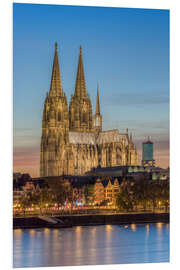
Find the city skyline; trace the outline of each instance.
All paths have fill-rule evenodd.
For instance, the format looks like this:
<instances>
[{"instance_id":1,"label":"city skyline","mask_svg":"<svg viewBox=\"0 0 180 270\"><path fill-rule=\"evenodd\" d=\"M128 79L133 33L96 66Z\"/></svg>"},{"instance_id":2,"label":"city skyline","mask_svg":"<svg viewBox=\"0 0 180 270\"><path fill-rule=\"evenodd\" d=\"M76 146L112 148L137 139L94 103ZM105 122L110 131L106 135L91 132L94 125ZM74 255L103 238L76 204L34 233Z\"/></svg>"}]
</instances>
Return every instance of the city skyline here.
<instances>
[{"instance_id":1,"label":"city skyline","mask_svg":"<svg viewBox=\"0 0 180 270\"><path fill-rule=\"evenodd\" d=\"M116 8L107 8L60 6L21 4L14 4L14 171L28 172L33 176L39 176L39 162L41 127L41 122L44 98L49 89L54 50L54 43L58 41L60 66L63 89L67 96L69 103L70 95L74 92L79 46L82 45L87 90L91 97L94 114L95 109L97 82L99 85L101 111L103 118L103 129L109 129L118 128L120 132L125 132L127 127L133 134L134 140L138 148L139 164L141 160L141 144L149 134L154 144L156 165L164 167L169 166L169 10L152 10ZM83 18L84 24L80 23Z\"/></svg>"}]
</instances>

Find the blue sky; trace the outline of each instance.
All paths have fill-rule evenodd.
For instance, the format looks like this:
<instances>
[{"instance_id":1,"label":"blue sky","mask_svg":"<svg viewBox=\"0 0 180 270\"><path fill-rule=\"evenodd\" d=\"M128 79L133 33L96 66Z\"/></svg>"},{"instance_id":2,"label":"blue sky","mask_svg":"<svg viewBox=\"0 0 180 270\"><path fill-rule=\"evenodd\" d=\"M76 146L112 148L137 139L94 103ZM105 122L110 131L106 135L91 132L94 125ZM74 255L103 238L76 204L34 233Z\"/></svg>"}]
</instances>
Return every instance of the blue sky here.
<instances>
[{"instance_id":1,"label":"blue sky","mask_svg":"<svg viewBox=\"0 0 180 270\"><path fill-rule=\"evenodd\" d=\"M134 139L139 151L139 159L141 159L141 143L149 134L155 145L155 157L158 165L168 167L169 153L169 10L162 10L91 7L27 4L14 4L13 13L13 77L14 99L14 160L15 170L26 171L31 171L33 176L39 174L39 151L41 131L41 120L44 100L46 93L49 89L55 41L58 42L59 57L63 90L67 93L68 102L74 90L79 50L79 46L82 45L87 90L90 95L93 107L95 110L96 88L98 82L100 92L101 112L103 116L103 129L110 129L117 128L123 133L128 126L130 132L132 131Z\"/></svg>"}]
</instances>

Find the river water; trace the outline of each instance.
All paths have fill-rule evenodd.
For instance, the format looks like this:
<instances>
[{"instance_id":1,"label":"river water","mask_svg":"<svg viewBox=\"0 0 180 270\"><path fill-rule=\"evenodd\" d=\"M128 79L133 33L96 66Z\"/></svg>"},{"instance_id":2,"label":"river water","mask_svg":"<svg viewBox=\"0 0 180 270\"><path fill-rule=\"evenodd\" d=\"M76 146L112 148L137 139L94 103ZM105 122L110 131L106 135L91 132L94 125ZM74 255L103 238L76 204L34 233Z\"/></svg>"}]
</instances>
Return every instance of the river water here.
<instances>
[{"instance_id":1,"label":"river water","mask_svg":"<svg viewBox=\"0 0 180 270\"><path fill-rule=\"evenodd\" d=\"M149 224L113 225L87 226L79 226L70 228L58 229L50 229L46 228L42 229L15 229L13 232L13 267L24 267L69 266L86 265L109 264L149 263L164 262L169 262L169 224L165 223L157 223L155 224Z\"/></svg>"}]
</instances>

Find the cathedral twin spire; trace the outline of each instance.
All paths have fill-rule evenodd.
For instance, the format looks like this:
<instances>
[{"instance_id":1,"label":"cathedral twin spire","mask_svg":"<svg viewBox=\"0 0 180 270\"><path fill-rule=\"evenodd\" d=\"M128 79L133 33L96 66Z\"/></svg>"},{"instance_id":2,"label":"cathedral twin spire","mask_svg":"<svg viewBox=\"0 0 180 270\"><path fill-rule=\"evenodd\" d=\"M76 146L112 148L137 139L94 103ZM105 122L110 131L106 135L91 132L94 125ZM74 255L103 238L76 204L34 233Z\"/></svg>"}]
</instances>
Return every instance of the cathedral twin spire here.
<instances>
[{"instance_id":1,"label":"cathedral twin spire","mask_svg":"<svg viewBox=\"0 0 180 270\"><path fill-rule=\"evenodd\" d=\"M63 94L62 85L61 80L59 63L58 56L58 46L56 41L55 45L55 49L53 65L52 72L50 90L50 95L55 96L62 96ZM80 51L78 65L76 80L75 91L74 95L80 98L83 97L87 97L86 87L85 80L83 63L82 54L82 46L80 46Z\"/></svg>"},{"instance_id":2,"label":"cathedral twin spire","mask_svg":"<svg viewBox=\"0 0 180 270\"><path fill-rule=\"evenodd\" d=\"M49 91L50 96L63 96L62 84L61 81L60 72L58 56L58 46L56 41L55 46L55 51L53 65L52 74L51 79L50 92Z\"/></svg>"},{"instance_id":3,"label":"cathedral twin spire","mask_svg":"<svg viewBox=\"0 0 180 270\"><path fill-rule=\"evenodd\" d=\"M80 50L78 64L76 79L74 95L71 97L69 111L69 127L71 131L78 131L89 132L93 131L93 126L92 107L91 102L86 90L86 86L85 79L83 63L82 51L82 47L80 45ZM49 97L57 97L66 99L65 95L63 91L60 73L60 70L58 56L58 47L56 41L55 45L55 49L53 65L52 71L51 82L50 86ZM99 92L99 87L97 90L96 111L95 115L100 115ZM65 102L67 105L67 100Z\"/></svg>"},{"instance_id":4,"label":"cathedral twin spire","mask_svg":"<svg viewBox=\"0 0 180 270\"><path fill-rule=\"evenodd\" d=\"M85 80L84 71L82 55L82 46L80 46L80 52L79 56L78 67L76 79L75 92L75 96L80 98L87 97L86 87Z\"/></svg>"}]
</instances>

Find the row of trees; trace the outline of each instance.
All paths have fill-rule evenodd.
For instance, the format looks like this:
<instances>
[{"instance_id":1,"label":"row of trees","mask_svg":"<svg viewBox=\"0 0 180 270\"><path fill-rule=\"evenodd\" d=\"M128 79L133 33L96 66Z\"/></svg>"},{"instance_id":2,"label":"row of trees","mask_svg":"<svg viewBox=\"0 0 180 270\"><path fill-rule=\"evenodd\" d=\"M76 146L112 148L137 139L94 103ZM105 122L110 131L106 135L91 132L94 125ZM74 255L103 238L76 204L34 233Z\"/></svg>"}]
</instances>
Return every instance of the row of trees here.
<instances>
[{"instance_id":1,"label":"row of trees","mask_svg":"<svg viewBox=\"0 0 180 270\"><path fill-rule=\"evenodd\" d=\"M152 208L153 212L158 206L164 207L167 212L169 205L169 181L155 180L151 181L145 180L130 180L126 180L121 183L120 190L116 197L116 207L118 210L133 211L137 211L141 206L145 210ZM70 212L71 211L76 199L72 191L71 184L67 181L61 181L57 178L49 178L45 180L46 186L38 190L33 192L31 191L26 193L26 196L21 197L20 206L25 212L27 208L33 207L38 208L40 213L42 214L43 209L47 209L51 207L56 205L56 208L59 208L68 204ZM88 204L91 204L94 200L94 189L93 185L87 185L84 190L84 195ZM107 202L104 201L102 205L107 205Z\"/></svg>"},{"instance_id":2,"label":"row of trees","mask_svg":"<svg viewBox=\"0 0 180 270\"><path fill-rule=\"evenodd\" d=\"M40 214L42 214L42 209L46 209L52 206L56 205L57 208L64 206L66 205L64 204L68 204L72 206L73 200L72 193L72 189L69 183L64 181L59 181L59 179L53 178L51 179L45 179L46 185L46 186L36 191L30 191L26 193L26 195L21 198L20 203L20 207L24 210L24 214L27 208L32 208L30 207L34 206L40 210Z\"/></svg>"},{"instance_id":3,"label":"row of trees","mask_svg":"<svg viewBox=\"0 0 180 270\"><path fill-rule=\"evenodd\" d=\"M128 211L137 210L139 206L143 206L144 210L148 208L152 208L153 211L161 206L165 207L165 211L167 211L169 206L169 181L155 180L151 181L143 180L136 181L130 180L125 180L121 185L121 189L116 198L116 205L119 210L126 210Z\"/></svg>"}]
</instances>

